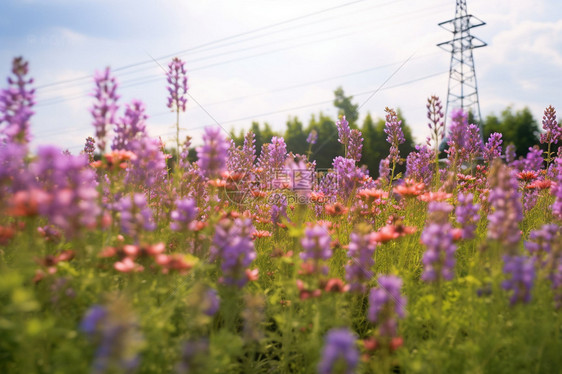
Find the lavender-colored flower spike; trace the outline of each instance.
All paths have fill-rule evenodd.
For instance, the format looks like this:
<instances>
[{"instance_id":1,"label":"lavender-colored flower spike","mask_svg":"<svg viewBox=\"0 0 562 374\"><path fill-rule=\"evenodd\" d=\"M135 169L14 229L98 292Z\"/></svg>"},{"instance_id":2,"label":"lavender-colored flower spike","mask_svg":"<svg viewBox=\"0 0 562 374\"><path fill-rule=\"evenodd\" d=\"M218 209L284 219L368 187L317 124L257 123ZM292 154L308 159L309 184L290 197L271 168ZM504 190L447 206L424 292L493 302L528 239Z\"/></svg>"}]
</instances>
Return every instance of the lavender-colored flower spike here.
<instances>
[{"instance_id":1,"label":"lavender-colored flower spike","mask_svg":"<svg viewBox=\"0 0 562 374\"><path fill-rule=\"evenodd\" d=\"M421 241L426 245L427 249L423 256L422 261L424 265L424 270L422 274L421 279L428 282L433 282L441 279L446 280L451 280L454 276L454 267L456 262L455 257L456 246L453 241L452 226L448 223L442 224L434 223L430 223L424 229L421 235Z\"/></svg>"},{"instance_id":2,"label":"lavender-colored flower spike","mask_svg":"<svg viewBox=\"0 0 562 374\"><path fill-rule=\"evenodd\" d=\"M543 128L545 132L541 134L540 139L541 144L547 143L552 144L557 144L558 140L562 139L562 129L557 122L556 117L556 111L553 106L549 106L545 109L542 122Z\"/></svg>"},{"instance_id":3,"label":"lavender-colored flower spike","mask_svg":"<svg viewBox=\"0 0 562 374\"><path fill-rule=\"evenodd\" d=\"M468 129L468 118L466 113L461 109L457 109L452 111L451 120L451 124L449 128L448 141L447 143L449 147L447 151L449 160L451 163L456 162L458 164L465 161L464 157L466 154L463 150L466 144L466 136Z\"/></svg>"},{"instance_id":4,"label":"lavender-colored flower spike","mask_svg":"<svg viewBox=\"0 0 562 374\"><path fill-rule=\"evenodd\" d=\"M342 328L340 329L333 329L329 331L325 338L325 345L322 353L322 357L318 367L318 374L330 374L335 372L334 369L339 361L344 365L346 374L354 374L359 361L359 352L356 346L356 337L347 328Z\"/></svg>"},{"instance_id":5,"label":"lavender-colored flower spike","mask_svg":"<svg viewBox=\"0 0 562 374\"><path fill-rule=\"evenodd\" d=\"M233 221L226 219L221 220L217 225L210 252L210 257L211 261L221 261L221 268L223 275L221 281L228 285L233 285L241 288L248 282L248 277L245 271L256 257L256 253L252 239L252 235L255 230L250 219L242 219L238 218Z\"/></svg>"},{"instance_id":6,"label":"lavender-colored flower spike","mask_svg":"<svg viewBox=\"0 0 562 374\"><path fill-rule=\"evenodd\" d=\"M502 287L506 290L513 291L510 301L511 305L521 302L528 303L531 298L531 290L533 286L536 274L535 273L534 259L523 256L504 256L504 265L503 270L506 275L511 275L510 279L504 280L502 283Z\"/></svg>"},{"instance_id":7,"label":"lavender-colored flower spike","mask_svg":"<svg viewBox=\"0 0 562 374\"><path fill-rule=\"evenodd\" d=\"M206 127L203 136L204 146L197 148L198 164L203 175L208 178L215 178L221 175L221 173L225 170L228 145L221 132L221 128Z\"/></svg>"},{"instance_id":8,"label":"lavender-colored flower spike","mask_svg":"<svg viewBox=\"0 0 562 374\"><path fill-rule=\"evenodd\" d=\"M175 204L176 208L171 212L170 216L172 221L170 225L170 228L175 231L187 230L190 223L196 219L199 211L196 204L195 200L191 198L187 198L185 199L178 199Z\"/></svg>"},{"instance_id":9,"label":"lavender-colored flower spike","mask_svg":"<svg viewBox=\"0 0 562 374\"><path fill-rule=\"evenodd\" d=\"M557 184L553 188L552 192L555 198L555 201L551 207L552 213L558 220L562 221L562 158L560 157L556 159L557 171Z\"/></svg>"},{"instance_id":10,"label":"lavender-colored flower spike","mask_svg":"<svg viewBox=\"0 0 562 374\"><path fill-rule=\"evenodd\" d=\"M95 144L95 142L94 138L90 136L86 138L86 140L83 152L87 157L90 163L94 161Z\"/></svg>"},{"instance_id":11,"label":"lavender-colored flower spike","mask_svg":"<svg viewBox=\"0 0 562 374\"><path fill-rule=\"evenodd\" d=\"M401 127L401 123L395 110L389 108L385 108L385 112L387 113L385 127L384 131L387 135L387 142L391 144L390 152L389 157L390 162L394 164L399 163L400 159L399 149L398 146L406 141Z\"/></svg>"},{"instance_id":12,"label":"lavender-colored flower spike","mask_svg":"<svg viewBox=\"0 0 562 374\"><path fill-rule=\"evenodd\" d=\"M94 120L93 124L95 129L95 134L97 141L98 147L103 154L105 151L107 134L110 129L115 123L115 115L118 109L117 100L118 102L119 97L116 92L118 86L115 77L111 76L110 68L108 67L102 72L95 72L94 79L96 87L93 97L96 99L91 111Z\"/></svg>"},{"instance_id":13,"label":"lavender-colored flower spike","mask_svg":"<svg viewBox=\"0 0 562 374\"><path fill-rule=\"evenodd\" d=\"M186 109L186 102L187 104L186 94L188 90L188 80L185 67L185 63L179 57L174 57L168 65L167 80L169 85L167 89L169 93L168 102L167 106L174 111L179 111L184 112Z\"/></svg>"},{"instance_id":14,"label":"lavender-colored flower spike","mask_svg":"<svg viewBox=\"0 0 562 374\"><path fill-rule=\"evenodd\" d=\"M433 161L435 160L435 152L426 145L416 145L416 151L412 152L407 156L406 163L406 176L417 181L424 182L427 186L431 185L434 173Z\"/></svg>"},{"instance_id":15,"label":"lavender-colored flower spike","mask_svg":"<svg viewBox=\"0 0 562 374\"><path fill-rule=\"evenodd\" d=\"M346 272L345 278L350 287L350 291L364 292L366 289L366 284L373 276L371 269L374 264L373 254L374 254L376 243L370 240L371 238L371 233L351 232L348 254L350 260L348 264L345 268Z\"/></svg>"},{"instance_id":16,"label":"lavender-colored flower spike","mask_svg":"<svg viewBox=\"0 0 562 374\"><path fill-rule=\"evenodd\" d=\"M317 131L313 129L309 134L306 140L307 143L311 145L315 144L317 140L318 136L318 132Z\"/></svg>"},{"instance_id":17,"label":"lavender-colored flower spike","mask_svg":"<svg viewBox=\"0 0 562 374\"><path fill-rule=\"evenodd\" d=\"M336 126L338 131L338 137L339 135L338 141L345 146L347 146L349 142L351 130L345 116L343 116L336 122Z\"/></svg>"},{"instance_id":18,"label":"lavender-colored flower spike","mask_svg":"<svg viewBox=\"0 0 562 374\"><path fill-rule=\"evenodd\" d=\"M505 153L505 159L507 164L511 166L511 165L516 159L516 154L515 145L511 144L509 144L506 146Z\"/></svg>"},{"instance_id":19,"label":"lavender-colored flower spike","mask_svg":"<svg viewBox=\"0 0 562 374\"><path fill-rule=\"evenodd\" d=\"M407 301L405 297L401 295L402 280L398 277L393 275L386 276L382 275L377 278L379 287L371 289L369 297L369 308L367 314L368 320L379 325L380 329L379 331L382 336L393 337L397 334L397 317L404 318L405 314L405 308Z\"/></svg>"},{"instance_id":20,"label":"lavender-colored flower spike","mask_svg":"<svg viewBox=\"0 0 562 374\"><path fill-rule=\"evenodd\" d=\"M271 138L270 155L270 167L275 170L281 169L284 165L286 160L287 154L287 147L284 138L275 136Z\"/></svg>"},{"instance_id":21,"label":"lavender-colored flower spike","mask_svg":"<svg viewBox=\"0 0 562 374\"><path fill-rule=\"evenodd\" d=\"M502 134L495 132L490 134L489 138L483 149L483 158L489 163L496 158L500 158L502 149Z\"/></svg>"},{"instance_id":22,"label":"lavender-colored flower spike","mask_svg":"<svg viewBox=\"0 0 562 374\"><path fill-rule=\"evenodd\" d=\"M122 232L127 235L133 237L138 241L139 234L143 231L153 231L156 227L154 220L152 211L147 203L146 196L140 193L137 193L132 196L127 195L122 197L117 204L117 208L120 213L120 220Z\"/></svg>"},{"instance_id":23,"label":"lavender-colored flower spike","mask_svg":"<svg viewBox=\"0 0 562 374\"><path fill-rule=\"evenodd\" d=\"M500 161L496 160L490 169L488 182L490 190L488 201L493 212L489 215L488 234L488 238L497 240L501 243L511 252L515 250L521 237L519 225L523 218L523 210L517 181L511 170Z\"/></svg>"},{"instance_id":24,"label":"lavender-colored flower spike","mask_svg":"<svg viewBox=\"0 0 562 374\"><path fill-rule=\"evenodd\" d=\"M33 83L33 79L25 77L28 73L28 62L21 57L13 59L12 68L13 77L8 77L9 88L0 90L0 142L27 144L30 140L30 118L34 113L31 108L34 104L34 98L35 90L28 87Z\"/></svg>"},{"instance_id":25,"label":"lavender-colored flower spike","mask_svg":"<svg viewBox=\"0 0 562 374\"><path fill-rule=\"evenodd\" d=\"M484 146L483 146L479 127L473 124L469 124L466 130L464 147L461 152L464 154L463 159L468 160L472 162L475 158L480 156L482 152Z\"/></svg>"},{"instance_id":26,"label":"lavender-colored flower spike","mask_svg":"<svg viewBox=\"0 0 562 374\"><path fill-rule=\"evenodd\" d=\"M455 214L457 218L457 222L462 226L462 239L473 239L476 225L480 218L479 212L480 204L473 202L474 198L473 193L462 194L464 193L458 193L458 204L455 210Z\"/></svg>"},{"instance_id":27,"label":"lavender-colored flower spike","mask_svg":"<svg viewBox=\"0 0 562 374\"><path fill-rule=\"evenodd\" d=\"M145 122L148 117L145 113L145 105L140 100L134 100L129 104L125 104L125 114L115 126L115 136L113 140L112 147L113 150L131 150L131 143L135 140L146 136L146 124Z\"/></svg>"},{"instance_id":28,"label":"lavender-colored flower spike","mask_svg":"<svg viewBox=\"0 0 562 374\"><path fill-rule=\"evenodd\" d=\"M525 241L525 246L529 252L537 257L542 258L546 254L550 253L553 245L557 241L561 241L560 235L562 234L562 230L560 226L556 224L545 224L539 229L531 231L529 235L529 241Z\"/></svg>"},{"instance_id":29,"label":"lavender-colored flower spike","mask_svg":"<svg viewBox=\"0 0 562 374\"><path fill-rule=\"evenodd\" d=\"M428 112L427 116L429 120L428 126L431 132L431 139L434 143L434 149L437 154L438 152L440 143L443 139L444 135L444 115L442 109L442 105L439 97L435 96L431 96L428 100L427 107Z\"/></svg>"},{"instance_id":30,"label":"lavender-colored flower spike","mask_svg":"<svg viewBox=\"0 0 562 374\"><path fill-rule=\"evenodd\" d=\"M324 226L318 225L305 228L305 237L301 239L301 244L304 250L304 251L300 253L300 256L303 261L312 260L316 261L323 260L328 260L332 257L331 239L329 234Z\"/></svg>"},{"instance_id":31,"label":"lavender-colored flower spike","mask_svg":"<svg viewBox=\"0 0 562 374\"><path fill-rule=\"evenodd\" d=\"M350 131L350 136L348 150L348 158L355 160L357 162L359 162L361 158L361 153L363 146L363 141L362 134L358 129L354 129Z\"/></svg>"}]
</instances>

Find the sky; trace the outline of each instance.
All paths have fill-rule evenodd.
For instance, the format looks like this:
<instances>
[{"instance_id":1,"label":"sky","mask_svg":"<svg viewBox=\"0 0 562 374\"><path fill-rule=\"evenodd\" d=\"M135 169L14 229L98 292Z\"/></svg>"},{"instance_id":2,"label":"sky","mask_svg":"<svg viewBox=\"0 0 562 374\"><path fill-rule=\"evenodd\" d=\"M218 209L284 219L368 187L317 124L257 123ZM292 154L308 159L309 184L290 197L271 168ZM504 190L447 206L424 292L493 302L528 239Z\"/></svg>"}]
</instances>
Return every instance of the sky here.
<instances>
[{"instance_id":1,"label":"sky","mask_svg":"<svg viewBox=\"0 0 562 374\"><path fill-rule=\"evenodd\" d=\"M187 111L180 116L181 136L192 136L196 145L200 143L204 126L220 126L227 131L248 129L252 121L268 122L274 130L284 132L287 119L296 115L306 126L311 116L321 113L335 117L338 111L333 107L334 91L339 85L360 107L361 120L368 113L377 118L384 118L384 107L400 108L417 141L422 143L428 135L425 102L430 95L437 95L446 103L450 55L435 44L451 39L452 34L436 25L455 16L455 0L137 0L1 0L0 5L0 77L9 76L12 58L22 56L28 60L36 91L36 112L32 120L33 145L54 144L78 154L83 147L84 139L94 133L91 114L94 71L110 66L118 81L122 117L124 104L136 98L146 103L148 118L147 126L151 136L160 136L170 147L175 144L175 116L167 107L165 68L175 55L186 62L190 87ZM562 108L562 4L557 0L467 0L468 12L487 23L471 32L489 45L473 50L482 115L499 114L509 105L516 111L528 106L539 123L546 105ZM0 86L7 86L3 77Z\"/></svg>"}]
</instances>

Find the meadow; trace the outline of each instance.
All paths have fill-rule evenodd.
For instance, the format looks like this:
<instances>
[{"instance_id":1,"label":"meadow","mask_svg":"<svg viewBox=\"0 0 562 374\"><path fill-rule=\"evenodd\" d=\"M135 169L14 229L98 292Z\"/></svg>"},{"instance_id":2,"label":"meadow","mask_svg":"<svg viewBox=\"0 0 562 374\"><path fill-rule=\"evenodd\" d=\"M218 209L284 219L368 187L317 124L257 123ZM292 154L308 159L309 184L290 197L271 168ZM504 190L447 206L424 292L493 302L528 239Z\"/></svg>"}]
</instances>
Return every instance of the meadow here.
<instances>
[{"instance_id":1,"label":"meadow","mask_svg":"<svg viewBox=\"0 0 562 374\"><path fill-rule=\"evenodd\" d=\"M83 151L75 155L52 145L30 149L34 94L27 61L16 57L6 85L0 92L0 373L557 373L562 369L562 150L556 146L562 135L554 107L546 107L540 148L532 148L519 160L498 132L483 140L478 126L468 123L468 114L454 109L445 134L443 108L437 96L428 98L428 141L406 156L397 149L404 139L396 111L386 107L387 158L382 161L376 179L361 164L362 134L341 117L333 131L345 150L329 170L318 170L309 155L288 153L283 137L274 137L258 151L251 131L246 134L243 145L236 146L219 126L207 128L195 162L189 160L190 139L178 140L171 149L147 134L148 119L141 101L132 101L119 110L117 84L109 69L96 73L92 111L93 137L88 137ZM168 65L169 108L179 114L186 109L187 76L182 61L176 58ZM440 154L439 146L445 137L448 150ZM398 173L397 165L405 163L406 173ZM307 141L316 144L314 132Z\"/></svg>"}]
</instances>

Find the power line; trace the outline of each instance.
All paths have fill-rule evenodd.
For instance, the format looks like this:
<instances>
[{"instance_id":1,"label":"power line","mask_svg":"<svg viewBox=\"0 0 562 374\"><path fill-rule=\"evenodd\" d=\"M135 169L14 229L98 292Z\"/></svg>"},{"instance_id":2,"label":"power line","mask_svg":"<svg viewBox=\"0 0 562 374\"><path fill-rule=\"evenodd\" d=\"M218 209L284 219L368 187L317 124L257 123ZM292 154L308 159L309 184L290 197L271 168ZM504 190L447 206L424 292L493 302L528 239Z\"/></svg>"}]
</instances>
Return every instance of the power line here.
<instances>
[{"instance_id":1,"label":"power line","mask_svg":"<svg viewBox=\"0 0 562 374\"><path fill-rule=\"evenodd\" d=\"M169 54L158 57L157 60L165 59L206 47L212 45L237 38L243 36L248 35L300 20L308 18L316 15L325 13L334 10L350 6L359 3L364 2L369 0L355 0L346 3L302 15L264 26L253 29L248 31L235 34L208 42ZM36 87L38 89L54 86L60 84L72 82L85 79L90 79L92 76L84 76L62 81L53 82ZM113 69L115 72L129 69L134 67L153 63L153 60L145 60L126 65Z\"/></svg>"}]
</instances>

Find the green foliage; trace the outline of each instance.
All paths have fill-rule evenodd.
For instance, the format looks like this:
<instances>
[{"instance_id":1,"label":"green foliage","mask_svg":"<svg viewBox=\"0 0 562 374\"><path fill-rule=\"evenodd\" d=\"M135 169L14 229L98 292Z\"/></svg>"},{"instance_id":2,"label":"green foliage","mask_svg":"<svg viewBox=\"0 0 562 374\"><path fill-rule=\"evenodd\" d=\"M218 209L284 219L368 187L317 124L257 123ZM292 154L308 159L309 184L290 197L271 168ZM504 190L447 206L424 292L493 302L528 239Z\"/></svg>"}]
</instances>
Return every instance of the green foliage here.
<instances>
[{"instance_id":1,"label":"green foliage","mask_svg":"<svg viewBox=\"0 0 562 374\"><path fill-rule=\"evenodd\" d=\"M504 147L510 144L515 145L517 155L522 156L526 155L529 148L539 143L540 129L529 108L525 107L524 109L513 112L512 108L508 106L501 114L499 118L493 114L487 116L483 124L483 130L484 140L488 139L489 135L494 132L502 133L503 145Z\"/></svg>"}]
</instances>

